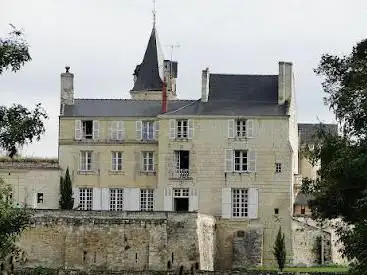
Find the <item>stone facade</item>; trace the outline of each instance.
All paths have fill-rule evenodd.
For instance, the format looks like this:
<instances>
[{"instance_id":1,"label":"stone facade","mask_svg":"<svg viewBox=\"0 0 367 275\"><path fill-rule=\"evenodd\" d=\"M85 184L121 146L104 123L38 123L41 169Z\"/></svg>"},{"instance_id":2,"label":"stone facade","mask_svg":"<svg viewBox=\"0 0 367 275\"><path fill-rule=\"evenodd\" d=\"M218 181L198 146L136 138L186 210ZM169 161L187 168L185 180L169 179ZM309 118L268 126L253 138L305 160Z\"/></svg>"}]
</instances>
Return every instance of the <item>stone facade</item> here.
<instances>
[{"instance_id":1,"label":"stone facade","mask_svg":"<svg viewBox=\"0 0 367 275\"><path fill-rule=\"evenodd\" d=\"M59 202L59 183L60 171L57 159L39 159L23 158L11 160L7 158L0 158L0 176L5 182L5 183L10 185L12 189L12 198L15 205L26 205L29 207L37 209L57 209Z\"/></svg>"}]
</instances>

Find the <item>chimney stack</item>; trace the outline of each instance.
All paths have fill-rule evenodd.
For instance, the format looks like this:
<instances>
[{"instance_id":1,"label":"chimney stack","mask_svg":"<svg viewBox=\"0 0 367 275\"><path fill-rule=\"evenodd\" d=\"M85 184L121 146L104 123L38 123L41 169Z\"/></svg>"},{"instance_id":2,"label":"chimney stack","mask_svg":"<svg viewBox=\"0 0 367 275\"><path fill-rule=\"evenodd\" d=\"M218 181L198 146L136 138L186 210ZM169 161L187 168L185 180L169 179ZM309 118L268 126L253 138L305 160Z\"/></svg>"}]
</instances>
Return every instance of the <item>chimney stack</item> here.
<instances>
[{"instance_id":1,"label":"chimney stack","mask_svg":"<svg viewBox=\"0 0 367 275\"><path fill-rule=\"evenodd\" d=\"M206 102L208 101L209 89L209 68L207 68L202 71L202 78L201 95L201 102Z\"/></svg>"},{"instance_id":2,"label":"chimney stack","mask_svg":"<svg viewBox=\"0 0 367 275\"><path fill-rule=\"evenodd\" d=\"M162 95L162 113L166 113L167 111L168 104L167 99L167 87L166 80L165 76L163 80Z\"/></svg>"},{"instance_id":3,"label":"chimney stack","mask_svg":"<svg viewBox=\"0 0 367 275\"><path fill-rule=\"evenodd\" d=\"M281 105L285 103L287 101L291 100L292 95L293 83L293 66L291 62L279 62L279 66L278 85L278 104Z\"/></svg>"},{"instance_id":4,"label":"chimney stack","mask_svg":"<svg viewBox=\"0 0 367 275\"><path fill-rule=\"evenodd\" d=\"M63 73L61 73L61 104L64 105L73 105L74 101L74 87L73 89L74 81L74 74L73 74L69 72L70 68L71 67L67 66L65 67L66 71Z\"/></svg>"}]
</instances>

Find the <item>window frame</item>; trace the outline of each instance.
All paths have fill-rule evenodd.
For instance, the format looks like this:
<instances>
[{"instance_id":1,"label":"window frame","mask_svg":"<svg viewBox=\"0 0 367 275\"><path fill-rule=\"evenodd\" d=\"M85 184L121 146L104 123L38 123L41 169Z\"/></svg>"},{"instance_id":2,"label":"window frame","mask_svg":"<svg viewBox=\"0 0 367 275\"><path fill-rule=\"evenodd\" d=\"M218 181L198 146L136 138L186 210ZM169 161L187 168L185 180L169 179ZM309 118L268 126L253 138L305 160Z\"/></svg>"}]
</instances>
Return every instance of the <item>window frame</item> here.
<instances>
[{"instance_id":1,"label":"window frame","mask_svg":"<svg viewBox=\"0 0 367 275\"><path fill-rule=\"evenodd\" d=\"M236 219L247 218L249 217L249 189L247 188L231 188L231 217Z\"/></svg>"},{"instance_id":2,"label":"window frame","mask_svg":"<svg viewBox=\"0 0 367 275\"><path fill-rule=\"evenodd\" d=\"M248 172L249 170L249 161L248 150L233 150L233 160L234 168L233 166L234 172ZM237 164L237 159L240 162L238 163ZM237 153L239 153L239 156L237 156ZM239 170L238 168L239 166Z\"/></svg>"},{"instance_id":3,"label":"window frame","mask_svg":"<svg viewBox=\"0 0 367 275\"><path fill-rule=\"evenodd\" d=\"M122 188L110 188L109 191L109 211L124 211L124 189Z\"/></svg>"},{"instance_id":4,"label":"window frame","mask_svg":"<svg viewBox=\"0 0 367 275\"><path fill-rule=\"evenodd\" d=\"M81 127L82 139L93 139L93 133L94 129L93 120L81 120ZM85 124L89 122L91 122L92 125L91 130L91 134L89 135L86 134L87 126Z\"/></svg>"},{"instance_id":5,"label":"window frame","mask_svg":"<svg viewBox=\"0 0 367 275\"><path fill-rule=\"evenodd\" d=\"M140 189L140 211L145 211L149 212L154 211L154 189Z\"/></svg>"},{"instance_id":6,"label":"window frame","mask_svg":"<svg viewBox=\"0 0 367 275\"><path fill-rule=\"evenodd\" d=\"M151 120L143 120L142 123L142 140L149 141L155 140L155 127L154 125L155 121Z\"/></svg>"},{"instance_id":7,"label":"window frame","mask_svg":"<svg viewBox=\"0 0 367 275\"><path fill-rule=\"evenodd\" d=\"M80 158L80 171L89 172L87 171L92 171L93 157L93 151L87 150L83 150L79 153L81 153ZM89 159L91 161L88 163ZM90 154L90 156L86 155L89 154ZM83 159L84 156L84 161Z\"/></svg>"},{"instance_id":8,"label":"window frame","mask_svg":"<svg viewBox=\"0 0 367 275\"><path fill-rule=\"evenodd\" d=\"M247 120L245 119L239 119L235 120L235 138L247 138Z\"/></svg>"},{"instance_id":9,"label":"window frame","mask_svg":"<svg viewBox=\"0 0 367 275\"><path fill-rule=\"evenodd\" d=\"M88 211L93 209L93 188L87 187L83 187L85 188L79 188L79 209L81 210Z\"/></svg>"},{"instance_id":10,"label":"window frame","mask_svg":"<svg viewBox=\"0 0 367 275\"><path fill-rule=\"evenodd\" d=\"M187 139L189 136L189 120L187 119L177 119L176 122L176 138L181 139Z\"/></svg>"},{"instance_id":11,"label":"window frame","mask_svg":"<svg viewBox=\"0 0 367 275\"><path fill-rule=\"evenodd\" d=\"M40 192L38 192L37 195L37 204L43 204L44 202L44 193Z\"/></svg>"},{"instance_id":12,"label":"window frame","mask_svg":"<svg viewBox=\"0 0 367 275\"><path fill-rule=\"evenodd\" d=\"M123 152L121 151L112 151L111 154L111 171L118 172L123 170Z\"/></svg>"},{"instance_id":13,"label":"window frame","mask_svg":"<svg viewBox=\"0 0 367 275\"><path fill-rule=\"evenodd\" d=\"M155 172L155 162L154 151L146 151L142 152L142 172ZM151 163L148 162L151 160ZM150 168L152 169L149 169Z\"/></svg>"},{"instance_id":14,"label":"window frame","mask_svg":"<svg viewBox=\"0 0 367 275\"><path fill-rule=\"evenodd\" d=\"M275 162L275 173L282 173L282 164L277 162L276 164Z\"/></svg>"}]
</instances>

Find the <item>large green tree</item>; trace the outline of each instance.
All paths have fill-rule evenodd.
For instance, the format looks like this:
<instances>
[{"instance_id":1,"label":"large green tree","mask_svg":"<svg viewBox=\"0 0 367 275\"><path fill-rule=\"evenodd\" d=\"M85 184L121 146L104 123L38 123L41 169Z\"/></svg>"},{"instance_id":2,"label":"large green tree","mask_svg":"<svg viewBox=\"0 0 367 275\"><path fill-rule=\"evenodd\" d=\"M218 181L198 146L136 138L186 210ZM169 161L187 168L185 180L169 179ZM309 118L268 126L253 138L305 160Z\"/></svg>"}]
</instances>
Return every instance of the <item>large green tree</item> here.
<instances>
[{"instance_id":1,"label":"large green tree","mask_svg":"<svg viewBox=\"0 0 367 275\"><path fill-rule=\"evenodd\" d=\"M19 235L22 231L27 226L30 216L30 212L25 208L15 208L12 201L11 196L11 188L0 177L0 241L0 261L5 259L9 255L18 251L18 249L16 246L16 241Z\"/></svg>"},{"instance_id":2,"label":"large green tree","mask_svg":"<svg viewBox=\"0 0 367 275\"><path fill-rule=\"evenodd\" d=\"M11 30L8 37L0 38L0 75L4 71L9 69L16 73L22 66L27 62L31 61L31 56L30 56L28 43L26 41L23 37L23 32L10 24Z\"/></svg>"},{"instance_id":3,"label":"large green tree","mask_svg":"<svg viewBox=\"0 0 367 275\"><path fill-rule=\"evenodd\" d=\"M39 140L41 136L45 131L44 120L48 118L44 108L38 103L33 110L31 110L18 104L14 104L10 107L0 106L0 148L5 149L10 157L13 158L17 153L20 147L26 144L32 143L35 140ZM4 38L0 38L0 75L5 71L10 69L11 71L16 72L27 62L31 61L28 44L23 37L23 32L11 25L11 30L8 37Z\"/></svg>"},{"instance_id":4,"label":"large green tree","mask_svg":"<svg viewBox=\"0 0 367 275\"><path fill-rule=\"evenodd\" d=\"M0 106L0 148L6 150L11 158L15 156L19 148L26 144L31 143L35 140L39 140L42 134L45 132L44 121L48 116L39 103L34 110L30 110L23 106L15 104L9 107ZM16 241L18 236L27 225L30 212L25 208L14 207L11 197L11 189L0 177L0 261L10 254L17 252ZM7 38L0 38L0 75L6 70L11 69L11 71L16 72L27 62L31 60L27 43L23 38L22 32L12 26L12 30Z\"/></svg>"},{"instance_id":5,"label":"large green tree","mask_svg":"<svg viewBox=\"0 0 367 275\"><path fill-rule=\"evenodd\" d=\"M313 192L314 198L310 203L314 218L325 220L339 218L345 223L339 226L338 230L344 245L343 253L347 258L356 260L356 265L351 269L351 274L367 274L367 135L367 39L357 43L350 54L340 57L328 54L323 55L319 65L315 72L324 79L322 83L325 94L324 101L334 113L341 128L341 135L337 136L328 133L321 127L318 135L320 143L308 152L311 161L315 163L321 160L321 167L318 173L318 178L314 181L306 179L303 186L304 192Z\"/></svg>"}]
</instances>

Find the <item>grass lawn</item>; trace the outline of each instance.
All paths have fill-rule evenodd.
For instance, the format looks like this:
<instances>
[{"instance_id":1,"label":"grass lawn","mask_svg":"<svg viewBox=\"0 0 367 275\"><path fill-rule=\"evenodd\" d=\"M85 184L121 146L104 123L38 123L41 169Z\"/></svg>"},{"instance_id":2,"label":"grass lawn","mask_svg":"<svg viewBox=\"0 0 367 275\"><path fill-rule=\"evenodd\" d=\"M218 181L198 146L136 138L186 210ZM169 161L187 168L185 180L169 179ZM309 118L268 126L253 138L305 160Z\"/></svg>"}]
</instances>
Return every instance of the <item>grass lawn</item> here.
<instances>
[{"instance_id":1,"label":"grass lawn","mask_svg":"<svg viewBox=\"0 0 367 275\"><path fill-rule=\"evenodd\" d=\"M346 267L337 267L333 266L335 267L289 267L284 269L284 271L297 272L344 272L348 271L348 268ZM263 270L272 271L276 271L279 270L275 267L271 268L267 267L260 267L255 270Z\"/></svg>"}]
</instances>

